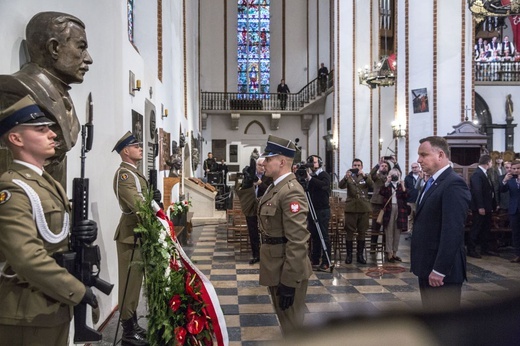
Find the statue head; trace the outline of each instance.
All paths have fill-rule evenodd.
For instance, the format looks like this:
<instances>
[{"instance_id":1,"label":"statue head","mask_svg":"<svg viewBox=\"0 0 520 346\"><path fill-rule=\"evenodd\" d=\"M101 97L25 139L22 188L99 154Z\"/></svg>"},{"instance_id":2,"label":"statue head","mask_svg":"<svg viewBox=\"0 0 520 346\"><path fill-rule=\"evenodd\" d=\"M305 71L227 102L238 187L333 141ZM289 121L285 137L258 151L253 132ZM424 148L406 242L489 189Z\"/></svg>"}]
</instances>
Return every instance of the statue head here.
<instances>
[{"instance_id":1,"label":"statue head","mask_svg":"<svg viewBox=\"0 0 520 346\"><path fill-rule=\"evenodd\" d=\"M32 62L46 69L55 76L68 85L74 83L82 83L85 75L93 61L87 50L88 45L84 23L76 17L68 14L57 12L40 12L34 16L27 25L26 30L26 38L28 51Z\"/></svg>"}]
</instances>

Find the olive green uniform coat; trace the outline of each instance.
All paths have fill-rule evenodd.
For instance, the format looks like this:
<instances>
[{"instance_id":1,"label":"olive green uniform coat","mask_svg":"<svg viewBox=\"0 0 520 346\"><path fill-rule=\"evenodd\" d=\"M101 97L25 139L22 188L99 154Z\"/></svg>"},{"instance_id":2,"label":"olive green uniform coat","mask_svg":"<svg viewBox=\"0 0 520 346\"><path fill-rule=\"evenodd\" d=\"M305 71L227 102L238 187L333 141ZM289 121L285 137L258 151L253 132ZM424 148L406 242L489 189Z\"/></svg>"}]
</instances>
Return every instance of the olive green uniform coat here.
<instances>
[{"instance_id":1,"label":"olive green uniform coat","mask_svg":"<svg viewBox=\"0 0 520 346\"><path fill-rule=\"evenodd\" d=\"M66 193L60 184L45 173L46 178L24 165L14 162L0 178L0 252L6 261L0 280L0 344L10 344L9 338L16 334L17 327L13 327L13 333L8 332L9 326L50 327L47 341L51 343L64 341L60 337L53 335L66 327L67 337L69 323L72 318L72 307L81 301L85 293L86 287L65 269L57 264L52 256L57 252L69 250L68 236L57 244L51 244L44 240L38 230L34 219L30 200L25 191L18 185L14 183L13 179L21 180L30 186L39 197L48 227L54 234L59 234L62 230L65 212L71 215L71 207ZM30 332L30 328L25 328L24 332ZM52 332L53 326L57 332Z\"/></svg>"},{"instance_id":2,"label":"olive green uniform coat","mask_svg":"<svg viewBox=\"0 0 520 346\"><path fill-rule=\"evenodd\" d=\"M139 191L144 192L148 191L148 183L144 175L135 167L125 162L122 162L114 177L113 186L122 214L114 236L116 242L118 257L118 272L119 280L118 302L121 313L121 319L126 320L132 317L136 310L138 305L143 276L143 270L137 266L130 266L132 262L141 262L141 256L140 249L137 243L134 252L134 230L138 225L137 211L138 211L137 201L144 199ZM129 267L131 269L127 288L126 295L124 294ZM138 190L137 182L141 188ZM123 302L123 295L125 295L125 301Z\"/></svg>"},{"instance_id":3,"label":"olive green uniform coat","mask_svg":"<svg viewBox=\"0 0 520 346\"><path fill-rule=\"evenodd\" d=\"M284 333L290 332L303 325L305 302L308 280L312 273L312 267L308 255L308 242L310 234L307 228L307 221L308 205L305 193L302 186L298 182L294 174L292 172L276 185L271 185L259 201L255 197L254 188L237 191L244 213L247 213L256 208L258 215L259 227L261 235L275 238L286 237L287 243L274 245L262 243L260 251L260 270L259 281L260 285L268 286L277 315ZM296 288L295 301L292 307L284 311L279 308L276 290L279 283Z\"/></svg>"}]
</instances>

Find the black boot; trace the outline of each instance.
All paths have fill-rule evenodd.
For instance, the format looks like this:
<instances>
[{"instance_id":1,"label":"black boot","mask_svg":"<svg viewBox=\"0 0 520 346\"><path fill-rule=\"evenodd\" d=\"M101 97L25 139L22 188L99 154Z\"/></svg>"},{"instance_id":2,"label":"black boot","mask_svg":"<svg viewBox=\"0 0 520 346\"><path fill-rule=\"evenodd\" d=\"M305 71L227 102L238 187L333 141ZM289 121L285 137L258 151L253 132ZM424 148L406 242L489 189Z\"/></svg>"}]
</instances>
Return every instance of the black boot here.
<instances>
[{"instance_id":1,"label":"black boot","mask_svg":"<svg viewBox=\"0 0 520 346\"><path fill-rule=\"evenodd\" d=\"M347 255L345 262L346 264L350 264L352 263L353 245L353 241L346 241L346 245Z\"/></svg>"},{"instance_id":2,"label":"black boot","mask_svg":"<svg viewBox=\"0 0 520 346\"><path fill-rule=\"evenodd\" d=\"M123 332L122 337L122 346L147 346L149 345L145 337L139 334L138 330L136 328L133 317L132 318L122 321Z\"/></svg>"},{"instance_id":3,"label":"black boot","mask_svg":"<svg viewBox=\"0 0 520 346\"><path fill-rule=\"evenodd\" d=\"M364 264L366 264L366 259L365 261L364 255L365 241L357 241L357 263Z\"/></svg>"},{"instance_id":4,"label":"black boot","mask_svg":"<svg viewBox=\"0 0 520 346\"><path fill-rule=\"evenodd\" d=\"M138 323L137 314L138 313L134 312L133 318L135 330L136 330L145 340L147 336L147 332L146 329L142 328Z\"/></svg>"}]
</instances>

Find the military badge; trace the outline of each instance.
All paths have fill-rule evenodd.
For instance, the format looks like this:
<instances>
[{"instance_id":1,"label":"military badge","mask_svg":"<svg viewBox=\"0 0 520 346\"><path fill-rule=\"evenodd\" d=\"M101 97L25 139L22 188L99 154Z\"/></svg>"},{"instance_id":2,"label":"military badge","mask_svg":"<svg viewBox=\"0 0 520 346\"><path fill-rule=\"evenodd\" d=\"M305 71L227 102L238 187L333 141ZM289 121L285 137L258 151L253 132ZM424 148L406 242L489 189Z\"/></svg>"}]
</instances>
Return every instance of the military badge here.
<instances>
[{"instance_id":1,"label":"military badge","mask_svg":"<svg viewBox=\"0 0 520 346\"><path fill-rule=\"evenodd\" d=\"M301 209L300 204L297 202L291 202L290 205L290 210L292 213L296 213L300 211Z\"/></svg>"},{"instance_id":2,"label":"military badge","mask_svg":"<svg viewBox=\"0 0 520 346\"><path fill-rule=\"evenodd\" d=\"M9 191L5 190L1 191L0 192L0 205L5 203L10 199L11 195L11 193Z\"/></svg>"},{"instance_id":3,"label":"military badge","mask_svg":"<svg viewBox=\"0 0 520 346\"><path fill-rule=\"evenodd\" d=\"M129 177L127 173L122 173L120 176L120 180L122 181L126 181Z\"/></svg>"}]
</instances>

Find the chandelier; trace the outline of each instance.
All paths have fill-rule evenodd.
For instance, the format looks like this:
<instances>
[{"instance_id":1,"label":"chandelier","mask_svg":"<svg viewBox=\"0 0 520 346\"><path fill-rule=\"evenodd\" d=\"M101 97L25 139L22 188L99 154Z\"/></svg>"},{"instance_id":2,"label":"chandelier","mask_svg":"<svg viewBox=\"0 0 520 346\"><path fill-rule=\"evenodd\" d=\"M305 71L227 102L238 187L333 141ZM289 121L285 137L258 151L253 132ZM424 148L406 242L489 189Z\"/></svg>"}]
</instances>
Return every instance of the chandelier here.
<instances>
[{"instance_id":1,"label":"chandelier","mask_svg":"<svg viewBox=\"0 0 520 346\"><path fill-rule=\"evenodd\" d=\"M382 58L379 62L375 62L372 71L367 64L363 69L359 69L358 72L359 80L360 84L365 85L372 89L376 88L378 86L391 86L395 84L396 72L396 58L394 53L390 56L386 56Z\"/></svg>"}]
</instances>

